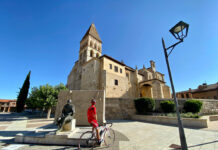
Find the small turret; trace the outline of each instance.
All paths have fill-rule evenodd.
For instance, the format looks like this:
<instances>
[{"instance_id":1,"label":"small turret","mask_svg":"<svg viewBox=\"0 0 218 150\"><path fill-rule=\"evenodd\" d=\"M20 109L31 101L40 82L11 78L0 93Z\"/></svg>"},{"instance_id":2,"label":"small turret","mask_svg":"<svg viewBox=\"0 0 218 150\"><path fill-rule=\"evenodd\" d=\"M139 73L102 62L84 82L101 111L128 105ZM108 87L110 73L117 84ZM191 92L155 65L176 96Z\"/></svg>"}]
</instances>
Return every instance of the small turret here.
<instances>
[{"instance_id":1,"label":"small turret","mask_svg":"<svg viewBox=\"0 0 218 150\"><path fill-rule=\"evenodd\" d=\"M156 72L155 63L153 60L150 61L151 69L153 72Z\"/></svg>"},{"instance_id":2,"label":"small turret","mask_svg":"<svg viewBox=\"0 0 218 150\"><path fill-rule=\"evenodd\" d=\"M144 63L143 65L143 69L146 69Z\"/></svg>"}]
</instances>

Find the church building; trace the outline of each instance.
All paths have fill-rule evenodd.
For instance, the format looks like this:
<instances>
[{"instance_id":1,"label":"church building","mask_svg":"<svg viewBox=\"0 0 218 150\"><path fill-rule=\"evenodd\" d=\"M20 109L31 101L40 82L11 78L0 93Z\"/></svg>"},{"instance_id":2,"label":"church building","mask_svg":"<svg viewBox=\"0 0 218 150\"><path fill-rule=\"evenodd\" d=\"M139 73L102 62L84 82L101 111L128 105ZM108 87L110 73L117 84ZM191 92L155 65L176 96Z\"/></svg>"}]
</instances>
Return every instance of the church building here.
<instances>
[{"instance_id":1,"label":"church building","mask_svg":"<svg viewBox=\"0 0 218 150\"><path fill-rule=\"evenodd\" d=\"M102 55L102 42L100 37L93 23L88 30L80 42L79 60L75 62L75 64L72 69L69 75L68 74L67 86L69 90L105 90L106 98L136 98L140 97L161 98L171 98L170 87L166 85L164 79L164 75L156 70L154 61L150 60L150 67L146 68L144 65L142 69L137 69L137 67L134 69L128 66L123 62L115 59L107 55Z\"/></svg>"}]
</instances>

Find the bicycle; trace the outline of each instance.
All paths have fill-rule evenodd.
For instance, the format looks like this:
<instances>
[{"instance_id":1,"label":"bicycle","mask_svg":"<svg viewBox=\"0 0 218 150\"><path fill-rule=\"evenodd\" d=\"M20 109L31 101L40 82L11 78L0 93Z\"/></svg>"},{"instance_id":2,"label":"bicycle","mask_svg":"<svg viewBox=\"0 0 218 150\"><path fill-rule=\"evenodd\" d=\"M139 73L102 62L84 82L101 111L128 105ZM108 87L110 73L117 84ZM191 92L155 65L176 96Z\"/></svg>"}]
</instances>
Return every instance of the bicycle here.
<instances>
[{"instance_id":1,"label":"bicycle","mask_svg":"<svg viewBox=\"0 0 218 150\"><path fill-rule=\"evenodd\" d=\"M103 140L101 144L101 147L110 147L114 144L115 138L115 133L113 129L111 129L111 128L113 124L111 123L110 122L110 126L106 126L109 124L103 124L103 126L98 127L100 128L104 128L101 131L102 134L100 135ZM97 146L98 142L98 141L95 130L91 131L87 131L83 133L80 137L78 144L78 150L81 150L81 145L83 144L84 146L84 144L89 147L93 149L93 148Z\"/></svg>"}]
</instances>

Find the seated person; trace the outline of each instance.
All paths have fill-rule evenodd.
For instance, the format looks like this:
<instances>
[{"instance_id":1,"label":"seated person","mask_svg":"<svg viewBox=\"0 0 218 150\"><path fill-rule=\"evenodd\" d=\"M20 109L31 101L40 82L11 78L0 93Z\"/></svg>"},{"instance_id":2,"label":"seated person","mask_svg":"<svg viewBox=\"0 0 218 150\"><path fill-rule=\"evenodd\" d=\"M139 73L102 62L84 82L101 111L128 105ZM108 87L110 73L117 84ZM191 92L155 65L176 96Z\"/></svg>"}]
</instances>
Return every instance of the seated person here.
<instances>
[{"instance_id":1,"label":"seated person","mask_svg":"<svg viewBox=\"0 0 218 150\"><path fill-rule=\"evenodd\" d=\"M74 105L70 104L72 103L72 100L68 99L70 100L68 100L66 105L64 105L62 112L60 119L59 117L57 122L58 124L58 129L60 130L65 123L70 123L68 122L72 121L74 113L75 113L75 109Z\"/></svg>"}]
</instances>

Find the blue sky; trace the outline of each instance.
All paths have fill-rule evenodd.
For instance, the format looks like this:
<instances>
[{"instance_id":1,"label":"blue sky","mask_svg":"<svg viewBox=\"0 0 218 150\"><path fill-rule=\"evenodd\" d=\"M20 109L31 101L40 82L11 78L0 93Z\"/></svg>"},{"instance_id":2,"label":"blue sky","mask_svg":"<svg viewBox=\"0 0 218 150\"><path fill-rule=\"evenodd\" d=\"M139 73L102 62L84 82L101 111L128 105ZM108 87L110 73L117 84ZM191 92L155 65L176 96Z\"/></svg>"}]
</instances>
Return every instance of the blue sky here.
<instances>
[{"instance_id":1,"label":"blue sky","mask_svg":"<svg viewBox=\"0 0 218 150\"><path fill-rule=\"evenodd\" d=\"M94 23L103 42L103 53L113 57L118 60L122 60L128 65L134 68L136 64L140 68L144 65L149 68L149 61L154 59L158 71L164 73L167 84L170 85L169 79L162 47L161 38L164 37L167 46L177 42L168 30L179 21L182 20L190 24L189 33L184 42L175 48L169 59L176 91L186 90L189 88L194 88L206 81L209 84L218 82L218 12L218 1L214 0L185 0L181 1L169 0L153 0L155 1L141 0L134 1L126 0L91 0L93 1L86 0L82 1L76 0L55 0L51 1L47 0L0 0L0 64L0 98L5 99L13 99L17 97L17 93L22 85L29 70L32 70L31 79L31 87L47 84L55 85L61 82L66 84L68 75L78 57L79 49L79 42L92 22Z\"/></svg>"}]
</instances>

